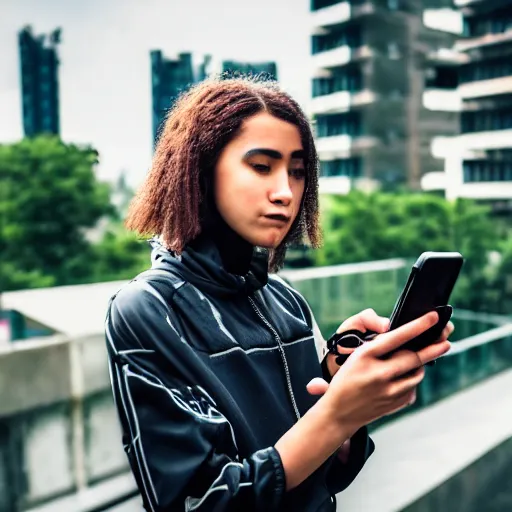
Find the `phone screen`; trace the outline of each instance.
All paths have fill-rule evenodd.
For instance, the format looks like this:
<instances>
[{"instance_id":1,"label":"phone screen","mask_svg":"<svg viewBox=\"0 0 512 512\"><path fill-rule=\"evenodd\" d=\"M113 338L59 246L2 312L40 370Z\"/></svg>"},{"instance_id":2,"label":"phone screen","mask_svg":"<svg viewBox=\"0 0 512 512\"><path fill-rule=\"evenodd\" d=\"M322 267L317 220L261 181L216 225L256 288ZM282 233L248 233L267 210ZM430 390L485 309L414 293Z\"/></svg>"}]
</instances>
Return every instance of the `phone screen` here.
<instances>
[{"instance_id":1,"label":"phone screen","mask_svg":"<svg viewBox=\"0 0 512 512\"><path fill-rule=\"evenodd\" d=\"M390 329L394 329L419 317L433 310L439 306L444 306L449 304L450 297L462 266L463 258L459 253L424 253L418 260L412 270L406 285L396 304L391 318Z\"/></svg>"}]
</instances>

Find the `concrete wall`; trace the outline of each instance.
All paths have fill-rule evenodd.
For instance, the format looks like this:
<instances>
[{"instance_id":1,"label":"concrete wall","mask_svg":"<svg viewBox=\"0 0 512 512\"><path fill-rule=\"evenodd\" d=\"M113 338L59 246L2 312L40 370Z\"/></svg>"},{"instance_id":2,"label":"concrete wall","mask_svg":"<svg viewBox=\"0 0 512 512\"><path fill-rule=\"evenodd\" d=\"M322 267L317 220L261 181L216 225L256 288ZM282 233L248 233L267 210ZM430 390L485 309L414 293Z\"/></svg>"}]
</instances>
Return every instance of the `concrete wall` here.
<instances>
[{"instance_id":1,"label":"concrete wall","mask_svg":"<svg viewBox=\"0 0 512 512\"><path fill-rule=\"evenodd\" d=\"M512 510L512 495L510 482L512 473L512 437L503 442L456 475L402 511L405 512L428 512L445 510L467 512L502 512Z\"/></svg>"},{"instance_id":2,"label":"concrete wall","mask_svg":"<svg viewBox=\"0 0 512 512\"><path fill-rule=\"evenodd\" d=\"M103 334L70 340L62 336L14 343L0 350L0 512L21 511L57 498L85 490L90 486L127 471L127 463L122 447L120 431L110 389L105 344Z\"/></svg>"},{"instance_id":3,"label":"concrete wall","mask_svg":"<svg viewBox=\"0 0 512 512\"><path fill-rule=\"evenodd\" d=\"M59 337L19 342L0 349L0 512L89 512L99 505L133 493L134 487L123 451L119 426L110 390L105 342L102 335L71 339ZM502 392L512 387L512 370L508 370L428 407L384 425L373 433L378 448L354 484L339 497L340 510L394 512L409 507L408 512L439 510L470 512L487 508L454 508L450 505L459 498L457 489L473 489L471 503L484 503L492 483L506 488L512 467L512 445L503 442L512 436L512 394ZM297 282L311 298L321 296L330 282L343 289L382 290L383 297L374 296L376 303L397 296L393 289L402 281L399 268L388 277L366 273L364 284L356 288L350 274L345 281L337 283L329 279L316 289L310 279ZM503 338L492 352L489 347L477 357L470 357L478 378L478 370L501 361L495 371L511 360L512 338ZM312 299L312 307L319 308L325 314L318 317L324 327L343 311L345 317L356 303L346 304L342 300L345 294L330 293L331 306ZM458 375L447 358L428 371L430 375L450 375L449 381L455 383L451 393L460 388ZM451 358L454 364L463 359ZM435 380L439 388L442 379Z\"/></svg>"}]
</instances>

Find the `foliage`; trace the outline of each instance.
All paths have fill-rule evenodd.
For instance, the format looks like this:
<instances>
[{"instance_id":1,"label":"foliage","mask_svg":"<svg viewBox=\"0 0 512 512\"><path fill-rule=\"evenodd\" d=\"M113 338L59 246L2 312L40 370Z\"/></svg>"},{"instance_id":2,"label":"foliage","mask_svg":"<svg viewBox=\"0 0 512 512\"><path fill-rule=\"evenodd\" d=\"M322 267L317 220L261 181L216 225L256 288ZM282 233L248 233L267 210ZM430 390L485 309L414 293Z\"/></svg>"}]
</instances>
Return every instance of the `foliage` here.
<instances>
[{"instance_id":1,"label":"foliage","mask_svg":"<svg viewBox=\"0 0 512 512\"><path fill-rule=\"evenodd\" d=\"M11 289L76 283L87 279L91 272L91 245L87 238L87 232L95 227L101 218L113 215L115 211L109 200L110 189L108 185L97 180L94 170L98 155L94 149L64 143L56 137L42 136L25 140L10 145L0 145L0 251L2 255L0 270L3 291Z\"/></svg>"},{"instance_id":2,"label":"foliage","mask_svg":"<svg viewBox=\"0 0 512 512\"><path fill-rule=\"evenodd\" d=\"M487 309L485 290L490 290L490 277L488 265L489 252L498 250L500 246L500 237L487 208L470 201L462 199L450 202L436 195L412 193L397 194L377 192L369 194L356 191L344 196L325 196L322 200L322 210L324 237L324 247L315 253L313 257L316 265L328 265L385 259L399 257L414 260L424 251L460 251L466 260L453 300L460 306L472 309Z\"/></svg>"},{"instance_id":3,"label":"foliage","mask_svg":"<svg viewBox=\"0 0 512 512\"><path fill-rule=\"evenodd\" d=\"M149 245L124 229L120 220L133 193L123 172L114 186L100 182L94 173L99 154L92 148L66 144L55 137L43 136L0 147L0 291L36 287L125 279L129 279L149 265ZM327 265L377 260L399 257L415 260L422 251L460 251L467 260L458 283L454 299L459 307L506 313L512 306L512 241L507 238L505 229L491 217L488 209L466 200L448 201L437 195L400 192L376 192L368 194L356 190L345 196L322 196L321 204L324 241L323 248L312 253L299 246L290 252L289 266L302 264Z\"/></svg>"}]
</instances>

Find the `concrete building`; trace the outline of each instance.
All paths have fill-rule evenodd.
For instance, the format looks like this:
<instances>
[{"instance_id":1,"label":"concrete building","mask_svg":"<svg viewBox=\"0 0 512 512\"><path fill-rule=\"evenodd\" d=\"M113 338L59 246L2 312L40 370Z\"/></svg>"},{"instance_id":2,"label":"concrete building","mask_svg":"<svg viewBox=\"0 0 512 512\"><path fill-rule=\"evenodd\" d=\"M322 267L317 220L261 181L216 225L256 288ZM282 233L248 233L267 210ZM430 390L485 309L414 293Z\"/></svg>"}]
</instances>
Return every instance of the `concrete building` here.
<instances>
[{"instance_id":1,"label":"concrete building","mask_svg":"<svg viewBox=\"0 0 512 512\"><path fill-rule=\"evenodd\" d=\"M162 124L168 111L180 94L194 84L213 74L226 74L226 76L249 75L257 75L262 74L277 80L277 66L275 62L242 62L230 60L218 61L207 55L198 60L194 60L192 53L182 53L172 57L165 57L159 49L150 52L151 61L153 141L156 143Z\"/></svg>"},{"instance_id":2,"label":"concrete building","mask_svg":"<svg viewBox=\"0 0 512 512\"><path fill-rule=\"evenodd\" d=\"M19 32L18 37L20 63L23 125L25 135L29 137L42 133L60 134L59 110L59 91L57 46L60 42L60 28L48 35L34 35L30 27L26 27Z\"/></svg>"},{"instance_id":3,"label":"concrete building","mask_svg":"<svg viewBox=\"0 0 512 512\"><path fill-rule=\"evenodd\" d=\"M508 0L454 0L464 16L464 37L456 44L456 48L466 59L459 72L459 93L462 100L460 134L457 138L438 141L435 151L446 159L446 193L448 198L465 197L491 203L495 212L512 213L512 3Z\"/></svg>"},{"instance_id":4,"label":"concrete building","mask_svg":"<svg viewBox=\"0 0 512 512\"><path fill-rule=\"evenodd\" d=\"M172 57L165 57L160 50L155 50L150 52L151 64L152 108L152 116L153 140L156 142L163 121L169 108L170 108L181 92L185 91L191 84L201 80L205 77L205 71L204 64L198 65L193 64L192 53L181 53Z\"/></svg>"},{"instance_id":5,"label":"concrete building","mask_svg":"<svg viewBox=\"0 0 512 512\"><path fill-rule=\"evenodd\" d=\"M320 191L344 193L354 181L371 186L376 183L388 188L404 183L419 190L423 174L443 170L443 162L433 157L430 147L433 135L453 135L457 132L458 114L450 94L457 86L453 63L443 57L443 50L453 46L457 30L451 21L452 11L430 11L431 17L425 17L425 4L419 0L353 0L347 1L311 0L313 74L311 112L315 122L322 177ZM444 7L442 0L427 2L430 8Z\"/></svg>"}]
</instances>

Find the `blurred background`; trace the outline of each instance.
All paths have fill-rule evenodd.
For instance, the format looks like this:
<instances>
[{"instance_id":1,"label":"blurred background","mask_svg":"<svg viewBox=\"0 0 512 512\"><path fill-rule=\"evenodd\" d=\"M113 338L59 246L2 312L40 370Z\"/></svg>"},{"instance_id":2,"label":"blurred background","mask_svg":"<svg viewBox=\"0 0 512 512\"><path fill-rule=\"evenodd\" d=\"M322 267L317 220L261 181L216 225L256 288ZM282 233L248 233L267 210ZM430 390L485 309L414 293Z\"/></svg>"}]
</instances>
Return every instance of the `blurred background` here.
<instances>
[{"instance_id":1,"label":"blurred background","mask_svg":"<svg viewBox=\"0 0 512 512\"><path fill-rule=\"evenodd\" d=\"M459 251L467 258L453 297L456 327L453 350L428 370L414 407L370 426L378 448L354 484L338 497L339 509L350 512L512 511L512 91L512 0L239 0L139 1L0 0L0 512L99 511L133 512L141 507L124 455L109 386L103 330L107 301L126 281L149 266L149 245L124 230L122 221L131 197L147 172L165 113L182 90L212 74L251 74L274 78L301 103L314 128L321 165L320 185L324 247L316 252L301 246L291 248L282 274L307 297L327 338L346 317L368 307L388 316L415 260L424 250Z\"/></svg>"}]
</instances>

